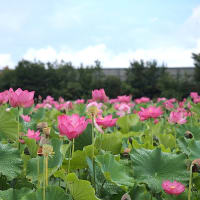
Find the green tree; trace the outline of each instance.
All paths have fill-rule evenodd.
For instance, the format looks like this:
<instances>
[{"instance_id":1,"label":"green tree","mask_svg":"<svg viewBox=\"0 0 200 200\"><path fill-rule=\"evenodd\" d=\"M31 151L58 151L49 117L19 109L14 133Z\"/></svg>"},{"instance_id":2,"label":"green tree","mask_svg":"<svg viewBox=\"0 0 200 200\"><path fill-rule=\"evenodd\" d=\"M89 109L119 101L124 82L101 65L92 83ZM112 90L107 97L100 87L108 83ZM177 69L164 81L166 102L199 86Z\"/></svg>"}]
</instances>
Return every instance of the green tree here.
<instances>
[{"instance_id":1,"label":"green tree","mask_svg":"<svg viewBox=\"0 0 200 200\"><path fill-rule=\"evenodd\" d=\"M158 89L157 84L160 78L165 72L165 67L163 66L158 66L156 61L148 62L145 63L143 60L138 61L134 61L130 63L130 67L127 71L127 82L133 89L132 94L134 98L137 98L143 96L147 96L151 98L157 96L159 96L161 92L159 88Z\"/></svg>"},{"instance_id":2,"label":"green tree","mask_svg":"<svg viewBox=\"0 0 200 200\"><path fill-rule=\"evenodd\" d=\"M7 67L3 69L0 74L0 89L1 91L8 90L10 88L15 88L16 86L16 75L15 70L11 69L10 69Z\"/></svg>"},{"instance_id":3,"label":"green tree","mask_svg":"<svg viewBox=\"0 0 200 200\"><path fill-rule=\"evenodd\" d=\"M121 82L120 78L119 78L115 76L107 76L104 81L103 83L104 85L103 89L104 88L107 95L108 96L111 98L115 98L119 95L121 94L121 86L122 82Z\"/></svg>"},{"instance_id":4,"label":"green tree","mask_svg":"<svg viewBox=\"0 0 200 200\"><path fill-rule=\"evenodd\" d=\"M45 96L46 96L46 91L47 85L46 78L47 76L45 68L45 64L41 62L32 62L25 60L21 60L16 67L15 71L16 79L16 83L15 87L18 88L26 89L31 91L35 91L35 96L37 97L38 95Z\"/></svg>"}]
</instances>

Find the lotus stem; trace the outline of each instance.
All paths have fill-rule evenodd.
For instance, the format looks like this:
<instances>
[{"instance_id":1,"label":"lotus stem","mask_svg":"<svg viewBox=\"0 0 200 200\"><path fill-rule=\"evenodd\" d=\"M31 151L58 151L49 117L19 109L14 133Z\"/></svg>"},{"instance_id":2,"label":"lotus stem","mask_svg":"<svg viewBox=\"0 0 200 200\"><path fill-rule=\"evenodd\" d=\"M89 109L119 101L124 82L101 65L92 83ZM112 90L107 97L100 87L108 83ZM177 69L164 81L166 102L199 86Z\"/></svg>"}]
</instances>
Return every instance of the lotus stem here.
<instances>
[{"instance_id":1,"label":"lotus stem","mask_svg":"<svg viewBox=\"0 0 200 200\"><path fill-rule=\"evenodd\" d=\"M175 150L176 148L176 126L174 126L174 130L175 142Z\"/></svg>"},{"instance_id":2,"label":"lotus stem","mask_svg":"<svg viewBox=\"0 0 200 200\"><path fill-rule=\"evenodd\" d=\"M72 145L72 153L71 158L73 157L74 149L75 144L74 146L75 138L73 138Z\"/></svg>"},{"instance_id":3,"label":"lotus stem","mask_svg":"<svg viewBox=\"0 0 200 200\"><path fill-rule=\"evenodd\" d=\"M45 167L46 163L45 161L46 161L44 156L43 165L43 200L46 200L46 196L45 198L46 192L46 165Z\"/></svg>"},{"instance_id":4,"label":"lotus stem","mask_svg":"<svg viewBox=\"0 0 200 200\"><path fill-rule=\"evenodd\" d=\"M45 169L46 175L45 173L46 182L46 186L48 186L48 156L45 156Z\"/></svg>"},{"instance_id":5,"label":"lotus stem","mask_svg":"<svg viewBox=\"0 0 200 200\"><path fill-rule=\"evenodd\" d=\"M94 152L95 139L94 130L94 119L95 121L93 114L92 117L92 137L93 151L92 159L93 167L93 177L94 175L93 179L94 189L96 192L96 185L95 180L96 182L95 177L95 167Z\"/></svg>"},{"instance_id":6,"label":"lotus stem","mask_svg":"<svg viewBox=\"0 0 200 200\"><path fill-rule=\"evenodd\" d=\"M38 189L40 186L40 160L38 155L37 163L37 167L38 179Z\"/></svg>"},{"instance_id":7,"label":"lotus stem","mask_svg":"<svg viewBox=\"0 0 200 200\"><path fill-rule=\"evenodd\" d=\"M192 181L192 174L193 162L190 167L190 178L189 183L188 196L188 200L191 200L191 195Z\"/></svg>"},{"instance_id":8,"label":"lotus stem","mask_svg":"<svg viewBox=\"0 0 200 200\"><path fill-rule=\"evenodd\" d=\"M20 151L20 140L19 142L20 138L20 130L19 123L19 119L20 111L18 106L18 114L17 118L18 130L18 148Z\"/></svg>"},{"instance_id":9,"label":"lotus stem","mask_svg":"<svg viewBox=\"0 0 200 200\"><path fill-rule=\"evenodd\" d=\"M70 161L72 158L72 149L74 147L69 148L69 156L68 160L69 158L68 167L68 175L70 172ZM72 143L71 141L72 145L73 146L73 142ZM71 144L70 144L70 145L71 145Z\"/></svg>"}]
</instances>

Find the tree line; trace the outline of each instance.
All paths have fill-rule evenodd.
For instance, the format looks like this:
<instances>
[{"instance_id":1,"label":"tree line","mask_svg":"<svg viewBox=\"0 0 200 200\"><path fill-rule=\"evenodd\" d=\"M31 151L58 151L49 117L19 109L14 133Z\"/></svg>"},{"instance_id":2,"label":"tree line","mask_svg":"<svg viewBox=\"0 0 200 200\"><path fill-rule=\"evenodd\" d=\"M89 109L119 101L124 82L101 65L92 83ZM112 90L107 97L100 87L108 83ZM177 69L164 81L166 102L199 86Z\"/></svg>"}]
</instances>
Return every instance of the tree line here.
<instances>
[{"instance_id":1,"label":"tree line","mask_svg":"<svg viewBox=\"0 0 200 200\"><path fill-rule=\"evenodd\" d=\"M93 66L84 66L82 65L78 68L74 66L69 62L61 62L45 63L38 61L30 62L32 61L23 60L19 61L15 69L10 69L7 67L2 70L0 74L0 89L1 91L9 89L11 86L13 89L22 88L30 91L35 90L35 97L41 96L44 98L48 95L50 95L57 99L61 96L67 100L73 100L82 98L87 99L91 98L91 90L104 88L106 93L110 98L114 98L120 95L132 95L134 99L142 96L151 97L149 98L164 97L169 98L174 97L181 99L188 96L192 90L200 93L200 54L192 54L195 70L194 75L190 77L186 74L181 77L178 73L175 77L168 73L164 65L160 65L155 61L144 62L143 60L131 62L129 67L126 71L126 80L122 81L118 76L105 76L102 69L101 63L97 60Z\"/></svg>"}]
</instances>

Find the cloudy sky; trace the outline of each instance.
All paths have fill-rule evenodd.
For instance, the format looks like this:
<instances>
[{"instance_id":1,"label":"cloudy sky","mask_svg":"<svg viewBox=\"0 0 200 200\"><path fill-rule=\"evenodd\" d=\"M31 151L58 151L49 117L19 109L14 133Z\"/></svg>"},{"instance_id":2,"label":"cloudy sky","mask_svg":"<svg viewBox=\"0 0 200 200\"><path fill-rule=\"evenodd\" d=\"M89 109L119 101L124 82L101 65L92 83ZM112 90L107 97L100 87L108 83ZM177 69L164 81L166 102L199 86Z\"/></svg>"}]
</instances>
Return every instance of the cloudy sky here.
<instances>
[{"instance_id":1,"label":"cloudy sky","mask_svg":"<svg viewBox=\"0 0 200 200\"><path fill-rule=\"evenodd\" d=\"M37 0L0 0L0 68L5 66L14 67L20 59L35 60L39 60L45 62L58 60L71 61L73 65L79 66L81 62L85 65L93 64L96 59L100 60L103 67L128 67L130 61L143 59L144 61L156 59L159 63L165 63L168 67L181 66L192 66L193 64L191 57L192 52L196 53L200 53L200 1L197 0L106 0Z\"/></svg>"}]
</instances>

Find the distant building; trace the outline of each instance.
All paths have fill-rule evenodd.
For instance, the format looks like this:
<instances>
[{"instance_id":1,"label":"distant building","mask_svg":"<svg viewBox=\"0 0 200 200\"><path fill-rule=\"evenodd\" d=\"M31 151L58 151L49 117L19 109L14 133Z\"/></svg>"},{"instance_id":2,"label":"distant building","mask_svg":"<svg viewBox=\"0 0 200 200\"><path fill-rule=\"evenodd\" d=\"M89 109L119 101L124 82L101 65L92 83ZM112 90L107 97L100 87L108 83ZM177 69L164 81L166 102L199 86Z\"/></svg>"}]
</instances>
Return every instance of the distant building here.
<instances>
[{"instance_id":1,"label":"distant building","mask_svg":"<svg viewBox=\"0 0 200 200\"><path fill-rule=\"evenodd\" d=\"M189 76L189 77L193 76L195 67L170 67L166 68L166 69L168 73L169 72L173 77L174 75L174 77L178 75L182 77L185 75ZM105 76L116 76L120 78L121 80L125 80L126 78L126 70L129 68L103 68L103 73L104 71Z\"/></svg>"}]
</instances>

